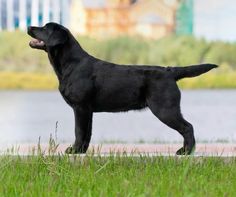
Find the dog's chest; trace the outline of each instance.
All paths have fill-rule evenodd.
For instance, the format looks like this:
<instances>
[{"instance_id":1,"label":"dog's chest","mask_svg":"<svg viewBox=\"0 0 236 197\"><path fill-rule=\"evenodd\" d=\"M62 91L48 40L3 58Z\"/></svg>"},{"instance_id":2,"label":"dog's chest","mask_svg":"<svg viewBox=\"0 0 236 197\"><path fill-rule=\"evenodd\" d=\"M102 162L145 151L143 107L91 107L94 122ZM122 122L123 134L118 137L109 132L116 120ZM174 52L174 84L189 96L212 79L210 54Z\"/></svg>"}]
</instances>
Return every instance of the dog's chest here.
<instances>
[{"instance_id":1,"label":"dog's chest","mask_svg":"<svg viewBox=\"0 0 236 197\"><path fill-rule=\"evenodd\" d=\"M91 94L92 86L90 81L82 80L78 80L74 81L63 81L59 83L59 90L61 94L67 103L71 106L78 105L87 101L90 100Z\"/></svg>"},{"instance_id":2,"label":"dog's chest","mask_svg":"<svg viewBox=\"0 0 236 197\"><path fill-rule=\"evenodd\" d=\"M71 106L73 106L73 102L74 103L72 98L75 96L72 96L73 94L69 88L67 88L65 84L60 84L59 86L59 90L62 96L68 105L69 104Z\"/></svg>"}]
</instances>

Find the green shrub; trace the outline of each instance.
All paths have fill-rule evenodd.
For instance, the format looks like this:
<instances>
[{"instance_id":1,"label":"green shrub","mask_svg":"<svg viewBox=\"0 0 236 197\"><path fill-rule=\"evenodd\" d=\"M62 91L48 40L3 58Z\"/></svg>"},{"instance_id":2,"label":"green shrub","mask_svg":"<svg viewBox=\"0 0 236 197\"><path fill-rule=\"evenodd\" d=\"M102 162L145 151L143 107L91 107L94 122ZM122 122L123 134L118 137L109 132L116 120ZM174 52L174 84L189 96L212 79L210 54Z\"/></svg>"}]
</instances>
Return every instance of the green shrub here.
<instances>
[{"instance_id":1,"label":"green shrub","mask_svg":"<svg viewBox=\"0 0 236 197\"><path fill-rule=\"evenodd\" d=\"M94 56L109 61L120 64L158 65L165 66L183 66L208 62L220 65L220 69L209 73L198 78L181 80L180 86L186 88L236 88L236 44L217 41L213 42L208 42L203 39L199 39L189 36L170 36L159 40L151 40L138 37L124 37L112 38L105 40L99 40L87 37L78 37L79 42L84 49ZM28 44L31 38L25 32L0 32L0 74L0 88L12 88L35 89L54 89L57 85L56 77L52 74L53 70L49 63L47 55L44 51L34 50L29 47ZM31 81L31 85L27 85L27 80ZM22 76L27 77L23 81ZM47 83L49 79L50 83ZM39 85L34 85L36 83Z\"/></svg>"},{"instance_id":2,"label":"green shrub","mask_svg":"<svg viewBox=\"0 0 236 197\"><path fill-rule=\"evenodd\" d=\"M98 40L86 37L78 37L78 39L84 49L90 53L90 54L102 59L116 63L123 64L145 64L152 65L175 66L182 66L207 62L215 63L220 65L222 64L226 64L233 68L236 68L236 44L232 43L216 42L208 42L203 39L199 39L189 36L177 37L179 36L172 36L157 40L150 40L139 37L125 37L111 38L107 40ZM20 71L43 72L53 72L45 52L31 49L28 45L31 38L25 33L21 32L0 32L0 70L7 71Z\"/></svg>"}]
</instances>

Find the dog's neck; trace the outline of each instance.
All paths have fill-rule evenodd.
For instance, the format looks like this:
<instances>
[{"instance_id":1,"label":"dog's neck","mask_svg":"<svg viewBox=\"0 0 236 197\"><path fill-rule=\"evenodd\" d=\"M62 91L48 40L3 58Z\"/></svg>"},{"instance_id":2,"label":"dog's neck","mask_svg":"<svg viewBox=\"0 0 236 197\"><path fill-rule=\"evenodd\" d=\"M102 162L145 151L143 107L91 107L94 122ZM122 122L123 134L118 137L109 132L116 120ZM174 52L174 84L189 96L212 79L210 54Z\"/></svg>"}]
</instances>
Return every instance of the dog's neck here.
<instances>
[{"instance_id":1,"label":"dog's neck","mask_svg":"<svg viewBox=\"0 0 236 197\"><path fill-rule=\"evenodd\" d=\"M76 62L80 62L84 60L83 59L87 57L88 55L82 48L75 38L72 39L67 41L68 42L64 45L62 45L54 47L47 48L47 51L50 62L53 67L56 74L59 80L59 81L63 79L62 73L65 74L72 71L76 65L75 64L71 62L74 61L76 58ZM72 51L76 51L77 53L72 52ZM67 72L63 72L66 70L67 70ZM74 43L76 42L77 44Z\"/></svg>"}]
</instances>

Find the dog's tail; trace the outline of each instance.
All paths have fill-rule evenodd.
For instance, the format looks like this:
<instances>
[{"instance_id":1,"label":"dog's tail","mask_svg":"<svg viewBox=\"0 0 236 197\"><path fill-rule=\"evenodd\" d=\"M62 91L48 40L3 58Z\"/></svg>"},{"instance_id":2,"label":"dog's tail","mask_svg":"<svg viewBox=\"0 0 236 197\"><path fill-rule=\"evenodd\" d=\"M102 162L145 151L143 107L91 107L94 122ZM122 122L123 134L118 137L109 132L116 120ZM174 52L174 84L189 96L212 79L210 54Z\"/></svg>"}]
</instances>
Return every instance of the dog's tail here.
<instances>
[{"instance_id":1,"label":"dog's tail","mask_svg":"<svg viewBox=\"0 0 236 197\"><path fill-rule=\"evenodd\" d=\"M195 77L207 72L214 68L217 68L218 66L214 64L201 64L199 65L195 65L184 67L172 67L171 70L176 81L177 81L183 78L191 77Z\"/></svg>"}]
</instances>

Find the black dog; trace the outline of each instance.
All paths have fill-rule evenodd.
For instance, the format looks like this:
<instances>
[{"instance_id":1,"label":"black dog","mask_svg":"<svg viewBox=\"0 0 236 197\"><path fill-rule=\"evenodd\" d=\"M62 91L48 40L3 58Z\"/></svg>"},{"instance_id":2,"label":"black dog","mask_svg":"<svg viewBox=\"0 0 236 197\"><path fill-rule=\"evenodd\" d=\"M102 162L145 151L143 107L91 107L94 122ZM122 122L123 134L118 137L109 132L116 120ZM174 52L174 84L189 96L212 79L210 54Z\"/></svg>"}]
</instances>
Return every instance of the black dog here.
<instances>
[{"instance_id":1,"label":"black dog","mask_svg":"<svg viewBox=\"0 0 236 197\"><path fill-rule=\"evenodd\" d=\"M54 69L59 81L59 89L66 102L73 108L75 117L75 141L74 145L66 150L66 153L84 153L88 148L91 139L92 121L93 112L119 112L131 110L137 110L149 107L155 116L164 123L181 134L184 139L183 147L177 151L177 154L191 154L195 146L195 140L192 125L181 116L180 103L181 95L176 83L177 80L187 77L196 77L218 66L211 64L206 64L184 67L137 66L119 65L97 59L84 51L68 29L58 24L53 23L49 23L43 27L28 27L28 34L34 38L30 43L30 47L38 49L45 50Z\"/></svg>"}]
</instances>

